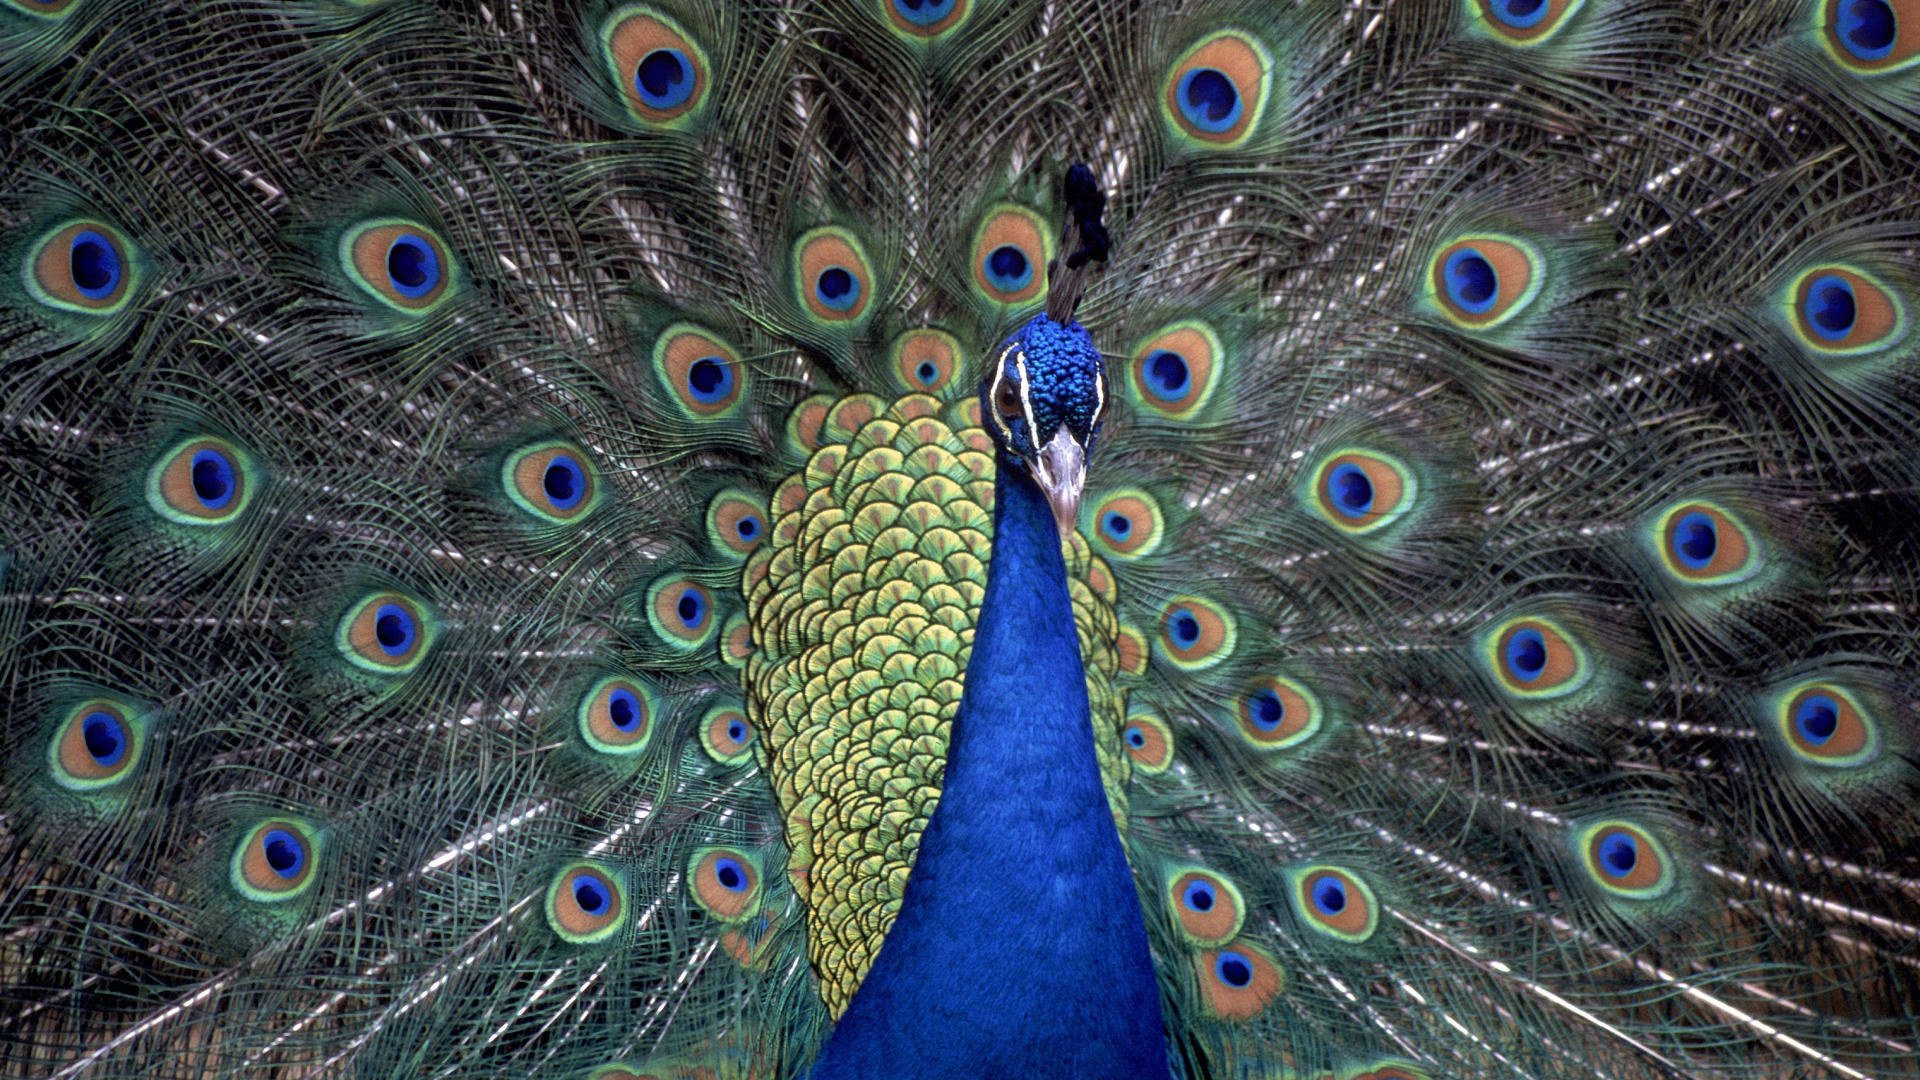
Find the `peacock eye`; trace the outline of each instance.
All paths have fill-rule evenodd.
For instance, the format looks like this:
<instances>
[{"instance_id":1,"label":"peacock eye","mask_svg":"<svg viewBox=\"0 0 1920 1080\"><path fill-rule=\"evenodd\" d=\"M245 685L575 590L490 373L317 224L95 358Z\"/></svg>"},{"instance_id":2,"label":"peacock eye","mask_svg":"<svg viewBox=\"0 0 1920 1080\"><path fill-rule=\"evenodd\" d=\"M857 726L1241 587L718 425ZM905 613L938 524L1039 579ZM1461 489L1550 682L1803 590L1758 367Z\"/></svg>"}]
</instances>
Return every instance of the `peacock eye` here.
<instances>
[{"instance_id":1,"label":"peacock eye","mask_svg":"<svg viewBox=\"0 0 1920 1080\"><path fill-rule=\"evenodd\" d=\"M1012 418L1019 418L1023 412L1020 392L1017 385L1009 380L1003 380L998 385L995 391L994 404L997 411L1003 415Z\"/></svg>"}]
</instances>

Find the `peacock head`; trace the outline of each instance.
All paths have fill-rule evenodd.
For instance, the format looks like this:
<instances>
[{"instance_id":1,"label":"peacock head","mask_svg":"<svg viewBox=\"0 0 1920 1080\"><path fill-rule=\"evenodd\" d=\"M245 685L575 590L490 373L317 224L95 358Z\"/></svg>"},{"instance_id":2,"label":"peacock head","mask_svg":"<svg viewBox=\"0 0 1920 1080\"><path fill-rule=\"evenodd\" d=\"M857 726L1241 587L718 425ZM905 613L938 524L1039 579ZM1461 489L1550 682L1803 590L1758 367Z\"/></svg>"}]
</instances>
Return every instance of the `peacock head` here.
<instances>
[{"instance_id":1,"label":"peacock head","mask_svg":"<svg viewBox=\"0 0 1920 1080\"><path fill-rule=\"evenodd\" d=\"M982 409L1004 461L1026 472L1046 496L1062 537L1075 528L1086 468L1107 410L1108 390L1102 357L1086 330L1076 321L1061 323L1041 313L1002 344L981 387Z\"/></svg>"}]
</instances>

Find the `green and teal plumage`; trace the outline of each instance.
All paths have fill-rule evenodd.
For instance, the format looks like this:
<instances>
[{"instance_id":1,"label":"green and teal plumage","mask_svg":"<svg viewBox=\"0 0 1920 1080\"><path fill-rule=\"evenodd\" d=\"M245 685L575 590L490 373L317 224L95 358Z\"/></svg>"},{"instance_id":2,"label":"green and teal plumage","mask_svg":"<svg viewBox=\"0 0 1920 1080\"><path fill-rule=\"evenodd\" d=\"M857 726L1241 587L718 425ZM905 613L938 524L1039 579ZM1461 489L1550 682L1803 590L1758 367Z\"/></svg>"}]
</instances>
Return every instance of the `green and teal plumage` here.
<instances>
[{"instance_id":1,"label":"green and teal plumage","mask_svg":"<svg viewBox=\"0 0 1920 1080\"><path fill-rule=\"evenodd\" d=\"M1177 1076L1920 1076L1919 549L1910 533L1920 475L1917 7L1908 0L1772 0L1727 7L1637 0L1194 0L1180 5L881 0L818 3L0 0L0 461L0 1076L800 1076L848 1015L829 1074L961 1075L984 1041L1021 1072L1068 1075L1136 1035L1161 1035ZM1101 382L1047 377L996 414L994 365L1065 280L1103 361ZM1063 540L1024 486L1017 529L995 521L1048 435L1071 416L1093 453ZM1062 177L1084 159L1108 188L1109 266L1074 266ZM978 754L931 855L929 914L903 915L955 747ZM1046 894L1054 860L1103 867L1094 904ZM1051 566L1059 588L1037 609L986 600ZM966 729L969 699L985 718L1046 709L1044 725Z\"/></svg>"}]
</instances>

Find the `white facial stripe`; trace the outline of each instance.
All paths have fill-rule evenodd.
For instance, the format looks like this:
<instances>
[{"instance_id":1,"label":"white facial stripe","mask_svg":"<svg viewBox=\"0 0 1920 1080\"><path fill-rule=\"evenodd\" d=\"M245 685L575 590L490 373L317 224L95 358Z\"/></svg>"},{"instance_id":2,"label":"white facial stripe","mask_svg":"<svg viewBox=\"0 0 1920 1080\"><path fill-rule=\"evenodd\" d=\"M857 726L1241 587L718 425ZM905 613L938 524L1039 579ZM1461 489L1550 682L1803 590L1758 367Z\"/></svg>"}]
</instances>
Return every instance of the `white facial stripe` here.
<instances>
[{"instance_id":1,"label":"white facial stripe","mask_svg":"<svg viewBox=\"0 0 1920 1080\"><path fill-rule=\"evenodd\" d=\"M1038 440L1039 431L1030 401L1030 383L1026 366L1024 351L1018 351L1013 358L1020 379L1019 388L1024 415L1029 425L1030 434L1033 439Z\"/></svg>"},{"instance_id":2,"label":"white facial stripe","mask_svg":"<svg viewBox=\"0 0 1920 1080\"><path fill-rule=\"evenodd\" d=\"M1003 443L1010 445L1013 438L1012 431L1002 418L997 407L999 393L1004 377L1005 363L1008 356L1016 346L1010 342L995 361L992 382L989 389L987 413L1002 437Z\"/></svg>"},{"instance_id":3,"label":"white facial stripe","mask_svg":"<svg viewBox=\"0 0 1920 1080\"><path fill-rule=\"evenodd\" d=\"M1103 367L1097 374L1095 382L1096 390L1096 407L1089 430L1090 432L1098 428L1103 418L1107 402L1105 389L1106 377Z\"/></svg>"}]
</instances>

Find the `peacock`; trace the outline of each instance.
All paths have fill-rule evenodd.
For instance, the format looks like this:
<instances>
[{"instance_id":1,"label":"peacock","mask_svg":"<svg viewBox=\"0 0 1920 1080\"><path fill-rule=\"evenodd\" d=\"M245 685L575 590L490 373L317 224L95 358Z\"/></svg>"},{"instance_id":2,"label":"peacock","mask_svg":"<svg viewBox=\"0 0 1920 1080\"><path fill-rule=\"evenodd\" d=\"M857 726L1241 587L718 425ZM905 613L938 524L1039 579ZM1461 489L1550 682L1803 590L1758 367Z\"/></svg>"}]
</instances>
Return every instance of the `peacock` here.
<instances>
[{"instance_id":1,"label":"peacock","mask_svg":"<svg viewBox=\"0 0 1920 1080\"><path fill-rule=\"evenodd\" d=\"M549 1077L561 1080L1026 1077L1351 1080L1920 1077L1920 32L1915 0L208 0L0 0L0 1067L7 1078Z\"/></svg>"}]
</instances>

